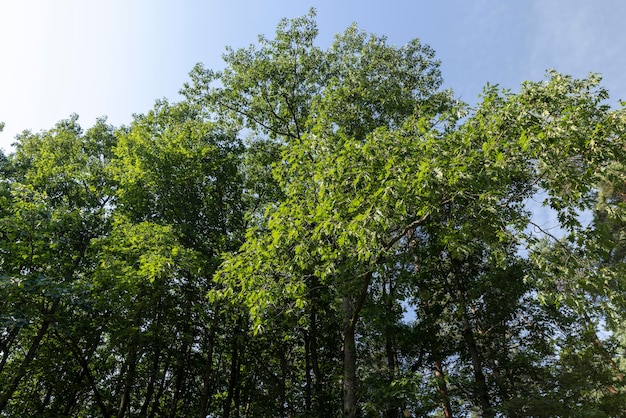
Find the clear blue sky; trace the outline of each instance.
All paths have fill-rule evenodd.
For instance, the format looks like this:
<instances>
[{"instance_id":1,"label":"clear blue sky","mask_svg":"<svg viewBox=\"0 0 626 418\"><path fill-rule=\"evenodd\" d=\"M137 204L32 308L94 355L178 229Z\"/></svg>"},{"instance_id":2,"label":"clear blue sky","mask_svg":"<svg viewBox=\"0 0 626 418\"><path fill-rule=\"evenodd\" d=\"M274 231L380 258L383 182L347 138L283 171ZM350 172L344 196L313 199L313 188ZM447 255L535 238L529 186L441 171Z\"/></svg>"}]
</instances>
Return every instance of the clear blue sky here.
<instances>
[{"instance_id":1,"label":"clear blue sky","mask_svg":"<svg viewBox=\"0 0 626 418\"><path fill-rule=\"evenodd\" d=\"M416 37L433 47L441 60L446 85L465 101L473 104L487 81L515 90L523 80L540 80L548 68L582 77L592 71L602 73L615 104L618 98L626 98L626 82L623 74L626 67L626 1L618 0L402 0L308 0L220 0L3 0L0 9L0 120L6 123L5 131L0 134L0 147L7 151L16 134L25 129L36 131L51 128L57 121L77 112L83 127L90 127L98 116L108 116L110 124L129 124L133 113L147 112L157 98L167 97L174 102L193 65L201 61L209 68L222 68L221 55L226 45L237 47L255 43L258 34L272 35L280 18L304 15L311 6L318 10L319 44L326 47L334 35L355 21L365 31L388 36L390 42L400 45Z\"/></svg>"}]
</instances>

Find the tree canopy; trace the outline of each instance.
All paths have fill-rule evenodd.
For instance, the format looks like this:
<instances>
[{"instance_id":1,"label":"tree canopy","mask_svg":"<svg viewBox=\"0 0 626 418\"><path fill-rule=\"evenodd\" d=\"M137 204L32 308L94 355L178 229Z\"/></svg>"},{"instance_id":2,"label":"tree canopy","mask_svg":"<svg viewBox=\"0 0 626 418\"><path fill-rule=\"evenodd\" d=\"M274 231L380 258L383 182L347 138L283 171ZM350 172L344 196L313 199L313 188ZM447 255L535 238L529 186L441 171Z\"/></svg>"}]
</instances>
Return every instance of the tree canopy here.
<instances>
[{"instance_id":1,"label":"tree canopy","mask_svg":"<svg viewBox=\"0 0 626 418\"><path fill-rule=\"evenodd\" d=\"M46 131L18 135L14 152L0 158L0 416L345 417L467 417L626 416L625 350L626 274L624 143L626 113L607 104L608 95L596 73L581 80L549 70L544 80L524 83L516 93L488 84L475 107L467 105L445 89L434 51L416 39L400 47L351 25L326 50L316 45L315 11L280 23L273 38L262 37L247 49L225 49L223 71L195 66L177 104L160 99L148 113L135 115L130 126L113 127L103 119L84 132L75 114ZM550 225L537 221L538 209L554 218Z\"/></svg>"}]
</instances>

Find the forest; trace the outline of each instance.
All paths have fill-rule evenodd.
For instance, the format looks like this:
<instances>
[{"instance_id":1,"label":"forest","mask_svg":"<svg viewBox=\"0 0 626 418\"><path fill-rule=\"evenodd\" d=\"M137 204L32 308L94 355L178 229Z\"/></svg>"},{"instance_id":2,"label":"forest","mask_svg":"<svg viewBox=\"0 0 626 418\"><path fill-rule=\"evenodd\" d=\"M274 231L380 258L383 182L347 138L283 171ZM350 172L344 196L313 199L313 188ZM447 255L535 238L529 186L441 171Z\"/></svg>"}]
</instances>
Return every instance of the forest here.
<instances>
[{"instance_id":1,"label":"forest","mask_svg":"<svg viewBox=\"0 0 626 418\"><path fill-rule=\"evenodd\" d=\"M443 87L440 65L433 50L416 39L400 47L350 25L326 50L318 47L315 11L305 16L280 21L273 38L263 37L246 49L226 48L222 71L196 66L181 89L181 101L158 100L149 112L134 115L129 126L111 126L104 117L85 130L74 114L47 130L18 134L12 151L0 155L0 417L446 417L626 417L626 145L626 110L613 107L597 73L580 79L549 70L544 80L524 82L516 92L487 84L476 105L468 106ZM549 214L551 224L538 220L538 212Z\"/></svg>"}]
</instances>

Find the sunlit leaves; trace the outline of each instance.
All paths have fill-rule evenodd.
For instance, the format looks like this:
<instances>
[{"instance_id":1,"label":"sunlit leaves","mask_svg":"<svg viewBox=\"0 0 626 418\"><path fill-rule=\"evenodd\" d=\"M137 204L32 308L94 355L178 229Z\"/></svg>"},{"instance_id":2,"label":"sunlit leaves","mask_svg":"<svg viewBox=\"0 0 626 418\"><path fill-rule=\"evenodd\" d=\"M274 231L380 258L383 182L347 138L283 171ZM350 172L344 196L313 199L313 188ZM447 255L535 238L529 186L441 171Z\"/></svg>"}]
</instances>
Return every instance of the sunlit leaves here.
<instances>
[{"instance_id":1,"label":"sunlit leaves","mask_svg":"<svg viewBox=\"0 0 626 418\"><path fill-rule=\"evenodd\" d=\"M400 47L350 26L326 50L318 46L314 11L300 18L281 21L274 36L242 49L226 48L222 72L196 66L178 104L160 100L148 113L135 115L130 126L114 129L101 120L84 132L74 115L46 131L18 135L15 154L0 157L0 373L0 402L12 414L87 415L131 415L244 415L267 416L332 415L349 395L369 414L433 416L441 408L449 415L516 416L618 416L622 413L625 286L624 111L609 109L598 75L577 79L550 71L544 81L524 83L516 94L489 84L473 109L443 90L439 64L432 49L415 39ZM550 211L552 224L535 219L532 201ZM345 410L355 415L355 401Z\"/></svg>"}]
</instances>

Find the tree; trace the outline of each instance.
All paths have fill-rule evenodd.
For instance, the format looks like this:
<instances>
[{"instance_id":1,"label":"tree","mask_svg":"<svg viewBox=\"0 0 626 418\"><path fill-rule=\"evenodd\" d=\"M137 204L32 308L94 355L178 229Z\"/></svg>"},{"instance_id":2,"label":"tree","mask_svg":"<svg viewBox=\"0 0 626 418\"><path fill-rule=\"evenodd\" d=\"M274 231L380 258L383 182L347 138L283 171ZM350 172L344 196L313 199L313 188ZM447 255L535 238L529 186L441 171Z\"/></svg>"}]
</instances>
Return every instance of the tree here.
<instances>
[{"instance_id":1,"label":"tree","mask_svg":"<svg viewBox=\"0 0 626 418\"><path fill-rule=\"evenodd\" d=\"M1 227L3 247L2 260L2 289L3 297L2 336L3 358L0 370L3 389L0 394L0 411L18 414L52 409L61 414L70 412L80 391L75 385L66 388L54 378L67 372L66 379L76 379L79 372L73 362L60 372L54 368L66 366L70 353L65 345L65 338L76 337L84 322L80 314L85 290L95 263L91 247L91 240L107 232L107 204L111 196L111 185L103 171L114 140L110 127L102 120L84 134L78 124L76 115L67 120L59 122L54 129L36 134L27 132L17 137L15 154L10 155L4 171ZM41 353L58 352L47 360Z\"/></svg>"},{"instance_id":2,"label":"tree","mask_svg":"<svg viewBox=\"0 0 626 418\"><path fill-rule=\"evenodd\" d=\"M398 66L393 76L383 63L393 62L394 50L401 62L411 62L401 51L382 47L382 42L349 29L325 55L330 77L310 106L304 131L272 131L272 105L262 93L266 107L258 108L245 100L250 91L232 81L237 73L252 86L274 86L272 75L250 70L264 51L277 55L281 44L269 43L253 58L243 50L226 57L248 57L249 66L229 68L221 82L227 87L209 88L204 96L215 109L221 106L242 116L253 127L283 138L283 152L274 172L286 198L266 212L264 224L249 231L243 248L226 261L218 278L225 285L224 296L242 296L261 331L266 313L287 305L289 314L298 315L315 303L309 298L315 283L331 289L341 303L333 308L343 316L343 412L350 417L358 415L357 396L356 328L365 305L376 299L372 289L388 289L388 270L402 263L414 269L406 289L423 311L432 309L427 302L451 313L441 326L451 330L452 351L441 351L437 341L423 347L435 363L461 355L456 377L463 380L467 369L471 374L470 398L484 416L492 416L518 398L532 395L514 388L516 374L524 370L542 392L537 370L547 370L531 356L511 356L514 345L530 346L537 357L556 355L557 348L549 343L545 330L559 325L560 317L549 314L536 297L550 275L546 255L539 252L537 234L527 232L533 224L525 204L541 191L546 195L544 203L555 210L561 227L575 237L584 233L577 214L592 207L596 174L604 171L620 127L611 122L617 115L601 104L607 93L598 87L598 77L578 81L552 72L546 83L526 83L517 95L488 88L480 105L465 117L466 109L436 90L435 64ZM515 319L521 309L530 309L544 333L542 339L493 344L515 331L523 335L536 328ZM224 91L229 98L240 87L237 104L226 105L214 98ZM446 414L451 415L446 387L439 386ZM523 247L537 264L532 267L517 254ZM510 295L512 304L504 310L496 301L503 295ZM302 39L279 28L277 39ZM426 324L434 319L427 313L421 314ZM573 274L568 263L563 280ZM580 249L569 248L559 258ZM437 286L428 282L439 276Z\"/></svg>"},{"instance_id":3,"label":"tree","mask_svg":"<svg viewBox=\"0 0 626 418\"><path fill-rule=\"evenodd\" d=\"M289 190L312 173L305 170L305 165L316 144L311 144L312 136L331 133L335 137L349 136L361 141L376 128L398 126L413 113L417 105L440 107L448 95L436 93L441 81L432 50L415 40L401 49L387 45L385 38L367 35L352 27L337 38L330 50L322 51L312 44L317 32L312 12L307 17L280 22L275 40L260 39L261 47L258 51L254 47L236 51L229 50L225 56L228 67L223 73L210 72L198 66L192 74L192 82L184 91L187 97L204 104L208 109L240 121L249 128L270 140L276 140L288 148L293 146L301 154L281 155L289 168L276 171L276 179L283 190ZM370 272L352 272L351 286L339 290L343 296L344 380L343 384L344 410L352 415L356 414L356 354L354 346L355 329L362 303L367 293ZM313 264L309 264L313 271L302 273L310 277L310 287L316 288L322 278ZM341 147L341 141L329 141L333 147ZM212 87L210 83L218 79L221 87ZM287 191L287 202L296 192L290 196ZM316 309L313 302L309 308ZM345 259L346 268L350 261Z\"/></svg>"},{"instance_id":4,"label":"tree","mask_svg":"<svg viewBox=\"0 0 626 418\"><path fill-rule=\"evenodd\" d=\"M132 126L115 130L101 120L84 134L75 116L40 134L25 133L18 137L16 152L1 162L2 292L2 348L0 410L8 414L72 415L82 411L103 416L121 416L138 413L145 416L202 416L230 409L233 400L217 400L224 387L239 387L238 373L227 374L231 342L243 340L238 309L223 303L207 305L205 297L222 252L236 248L241 242L244 206L240 168L242 146L226 128L202 119L195 108L184 102L174 105L161 100L149 114L136 116ZM194 391L200 381L201 396Z\"/></svg>"},{"instance_id":5,"label":"tree","mask_svg":"<svg viewBox=\"0 0 626 418\"><path fill-rule=\"evenodd\" d=\"M227 127L204 120L195 107L186 102L172 104L160 100L148 114L137 116L126 132L120 134L113 171L119 184L117 212L128 221L130 229L138 224L155 225L151 228L166 228L175 238L174 243L192 254L186 263L174 262L178 267L144 291L145 307L126 317L136 316L141 323L155 325L141 338L146 342L145 351L152 354L154 365L146 366L149 392L145 394L142 410L170 416L208 415L211 407L210 400L220 389L217 376L228 376L227 371L217 369L217 355L231 348L218 346L223 339L239 340L241 333L237 331L237 311L223 304L207 304L205 296L212 286L211 278L220 261L221 253L236 248L240 243L243 220L242 178L239 169L242 147ZM150 407L157 382L166 376L172 376L168 389L170 393L169 407L156 410ZM202 389L199 403L190 399L195 379L200 379ZM227 385L239 385L237 373L231 372ZM227 417L232 399L227 399L222 413ZM134 377L129 377L129 388L132 384ZM140 251L135 257L142 258ZM119 416L124 412L120 406ZM134 357L141 358L140 352Z\"/></svg>"},{"instance_id":6,"label":"tree","mask_svg":"<svg viewBox=\"0 0 626 418\"><path fill-rule=\"evenodd\" d=\"M317 30L313 10L305 17L280 22L274 39L259 37L259 45L225 52L226 69L217 73L197 65L179 103L161 100L126 127L112 128L102 119L84 133L74 115L47 131L19 135L14 153L0 157L0 413L9 416L337 416L598 416L624 416L624 198L624 109L611 110L597 74L581 80L550 71L544 81L524 83L516 94L489 85L473 109L440 89L442 81L433 51L415 39L401 48L351 26L325 50L315 45ZM550 228L534 220L529 203L534 201L550 209L556 221Z\"/></svg>"}]
</instances>

